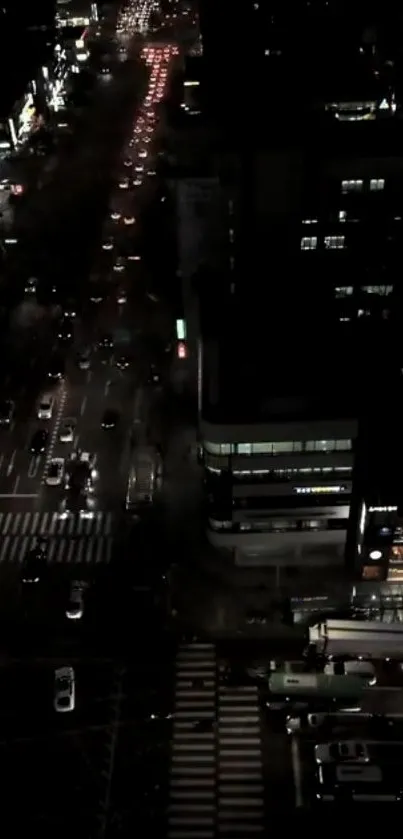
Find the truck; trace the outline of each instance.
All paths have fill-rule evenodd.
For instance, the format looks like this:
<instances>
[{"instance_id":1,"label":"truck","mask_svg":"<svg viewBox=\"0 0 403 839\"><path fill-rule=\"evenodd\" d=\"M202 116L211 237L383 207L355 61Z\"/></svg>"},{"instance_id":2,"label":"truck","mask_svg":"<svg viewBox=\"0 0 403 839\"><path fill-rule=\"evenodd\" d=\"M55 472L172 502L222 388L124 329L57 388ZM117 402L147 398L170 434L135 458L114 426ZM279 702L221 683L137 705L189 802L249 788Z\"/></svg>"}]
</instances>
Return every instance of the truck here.
<instances>
[{"instance_id":1,"label":"truck","mask_svg":"<svg viewBox=\"0 0 403 839\"><path fill-rule=\"evenodd\" d=\"M376 659L383 658L399 658L403 656L403 623L388 623L380 621L370 621L327 619L309 628L309 643L311 650L315 650L317 654L328 656L339 656L343 655Z\"/></svg>"},{"instance_id":2,"label":"truck","mask_svg":"<svg viewBox=\"0 0 403 839\"><path fill-rule=\"evenodd\" d=\"M365 681L359 677L351 676L332 676L314 673L309 674L276 672L269 677L269 688L271 696L290 699L295 698L302 698L307 699L314 698L328 700L347 700L357 703L363 695L365 688Z\"/></svg>"}]
</instances>

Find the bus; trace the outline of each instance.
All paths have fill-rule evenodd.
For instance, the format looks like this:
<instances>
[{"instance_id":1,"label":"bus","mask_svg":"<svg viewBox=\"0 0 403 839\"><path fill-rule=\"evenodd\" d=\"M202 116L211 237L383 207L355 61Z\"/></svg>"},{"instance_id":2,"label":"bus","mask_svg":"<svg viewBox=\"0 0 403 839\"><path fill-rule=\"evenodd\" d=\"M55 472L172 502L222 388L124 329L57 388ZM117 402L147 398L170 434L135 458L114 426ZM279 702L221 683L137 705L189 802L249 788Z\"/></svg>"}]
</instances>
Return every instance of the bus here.
<instances>
[{"instance_id":1,"label":"bus","mask_svg":"<svg viewBox=\"0 0 403 839\"><path fill-rule=\"evenodd\" d=\"M365 680L356 676L347 676L329 675L314 673L305 674L277 672L271 675L269 679L269 689L272 696L289 700L295 698L333 700L347 700L355 705L360 702L366 686Z\"/></svg>"},{"instance_id":2,"label":"bus","mask_svg":"<svg viewBox=\"0 0 403 839\"><path fill-rule=\"evenodd\" d=\"M151 505L154 499L155 491L160 487L162 470L160 457L153 448L144 446L137 449L134 454L130 470L125 504L127 512L135 512L143 508Z\"/></svg>"}]
</instances>

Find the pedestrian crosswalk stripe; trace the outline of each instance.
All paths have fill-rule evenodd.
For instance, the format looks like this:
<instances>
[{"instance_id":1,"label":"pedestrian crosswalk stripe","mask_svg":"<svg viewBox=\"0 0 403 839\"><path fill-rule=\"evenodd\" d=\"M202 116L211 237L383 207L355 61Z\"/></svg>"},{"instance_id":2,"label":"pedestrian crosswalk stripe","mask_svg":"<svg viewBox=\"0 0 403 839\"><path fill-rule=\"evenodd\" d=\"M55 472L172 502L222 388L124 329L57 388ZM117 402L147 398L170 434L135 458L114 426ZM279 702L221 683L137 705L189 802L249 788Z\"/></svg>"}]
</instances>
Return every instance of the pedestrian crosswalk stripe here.
<instances>
[{"instance_id":1,"label":"pedestrian crosswalk stripe","mask_svg":"<svg viewBox=\"0 0 403 839\"><path fill-rule=\"evenodd\" d=\"M214 726L216 703L217 673L215 645L196 642L180 645L176 658L174 713L171 754L170 790L168 813L168 836L172 839L212 839L215 835L216 803L216 748ZM194 727L203 720L207 724L207 730L198 730Z\"/></svg>"},{"instance_id":2,"label":"pedestrian crosswalk stripe","mask_svg":"<svg viewBox=\"0 0 403 839\"><path fill-rule=\"evenodd\" d=\"M66 538L51 538L46 540L46 561L50 564L103 564L111 562L113 543L113 537L84 536L76 539ZM37 537L30 536L20 537L6 536L0 539L0 564L21 563L28 552L34 548L37 543Z\"/></svg>"},{"instance_id":3,"label":"pedestrian crosswalk stripe","mask_svg":"<svg viewBox=\"0 0 403 839\"><path fill-rule=\"evenodd\" d=\"M74 514L65 518L61 518L58 513L50 512L36 513L28 512L6 513L0 513L0 537L19 537L27 535L49 536L111 536L113 531L114 515L110 512L95 512L93 518L86 518Z\"/></svg>"},{"instance_id":4,"label":"pedestrian crosswalk stripe","mask_svg":"<svg viewBox=\"0 0 403 839\"><path fill-rule=\"evenodd\" d=\"M221 683L218 690L218 755L217 835L223 839L234 839L241 836L259 836L265 834L265 820L261 722L258 687L254 686L242 686L230 687ZM220 682L224 675L220 670Z\"/></svg>"}]
</instances>

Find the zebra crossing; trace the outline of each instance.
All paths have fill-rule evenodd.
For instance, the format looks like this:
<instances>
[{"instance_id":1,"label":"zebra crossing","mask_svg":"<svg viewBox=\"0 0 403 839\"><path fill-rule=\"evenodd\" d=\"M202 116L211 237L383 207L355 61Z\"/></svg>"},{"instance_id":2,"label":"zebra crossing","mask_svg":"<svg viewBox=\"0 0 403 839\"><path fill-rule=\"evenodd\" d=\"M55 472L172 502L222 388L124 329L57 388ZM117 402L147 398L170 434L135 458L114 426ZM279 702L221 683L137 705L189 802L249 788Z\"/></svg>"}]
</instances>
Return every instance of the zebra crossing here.
<instances>
[{"instance_id":1,"label":"zebra crossing","mask_svg":"<svg viewBox=\"0 0 403 839\"><path fill-rule=\"evenodd\" d=\"M265 831L265 819L261 723L258 687L253 685L229 687L220 682L218 693L218 704L217 739L218 759L217 836L226 839L240 838L249 839L263 835Z\"/></svg>"},{"instance_id":2,"label":"zebra crossing","mask_svg":"<svg viewBox=\"0 0 403 839\"><path fill-rule=\"evenodd\" d=\"M176 670L175 701L172 742L168 821L168 839L208 839L215 837L216 809L216 753L215 730L217 677L216 651L213 644L203 643L181 644L176 657Z\"/></svg>"},{"instance_id":3,"label":"zebra crossing","mask_svg":"<svg viewBox=\"0 0 403 839\"><path fill-rule=\"evenodd\" d=\"M92 518L84 518L79 515L72 515L65 518L54 512L1 512L0 517L0 536L27 536L31 535L44 536L64 536L68 537L95 536L108 536L112 534L113 520L113 513L107 512L95 512Z\"/></svg>"},{"instance_id":4,"label":"zebra crossing","mask_svg":"<svg viewBox=\"0 0 403 839\"><path fill-rule=\"evenodd\" d=\"M113 541L113 513L96 512L92 519L85 519L77 515L61 518L57 513L47 512L0 513L0 564L21 563L29 551L35 547L40 537L46 539L46 558L48 563L69 564L96 564L109 563L112 557Z\"/></svg>"},{"instance_id":5,"label":"zebra crossing","mask_svg":"<svg viewBox=\"0 0 403 839\"><path fill-rule=\"evenodd\" d=\"M179 646L176 658L175 673L175 700L171 754L168 818L168 839L250 839L264 835L265 819L261 719L258 690L255 686L228 686L224 678L225 666L218 664L215 645L207 643L193 642Z\"/></svg>"}]
</instances>

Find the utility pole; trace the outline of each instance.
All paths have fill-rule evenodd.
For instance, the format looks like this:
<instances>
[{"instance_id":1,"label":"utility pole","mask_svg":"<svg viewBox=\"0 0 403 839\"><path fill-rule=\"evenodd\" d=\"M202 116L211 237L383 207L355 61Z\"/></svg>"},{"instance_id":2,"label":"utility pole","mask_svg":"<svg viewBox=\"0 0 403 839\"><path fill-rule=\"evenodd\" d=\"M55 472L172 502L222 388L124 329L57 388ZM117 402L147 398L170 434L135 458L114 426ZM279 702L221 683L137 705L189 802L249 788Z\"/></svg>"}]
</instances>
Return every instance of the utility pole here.
<instances>
[{"instance_id":1,"label":"utility pole","mask_svg":"<svg viewBox=\"0 0 403 839\"><path fill-rule=\"evenodd\" d=\"M100 822L98 835L99 839L106 839L108 831L111 801L112 787L119 730L121 718L121 713L122 701L124 696L123 685L123 681L125 673L125 669L121 666L116 674L115 688L112 719L110 729L110 738L107 747L106 764L104 769L101 773L106 782L105 794L101 804Z\"/></svg>"}]
</instances>

